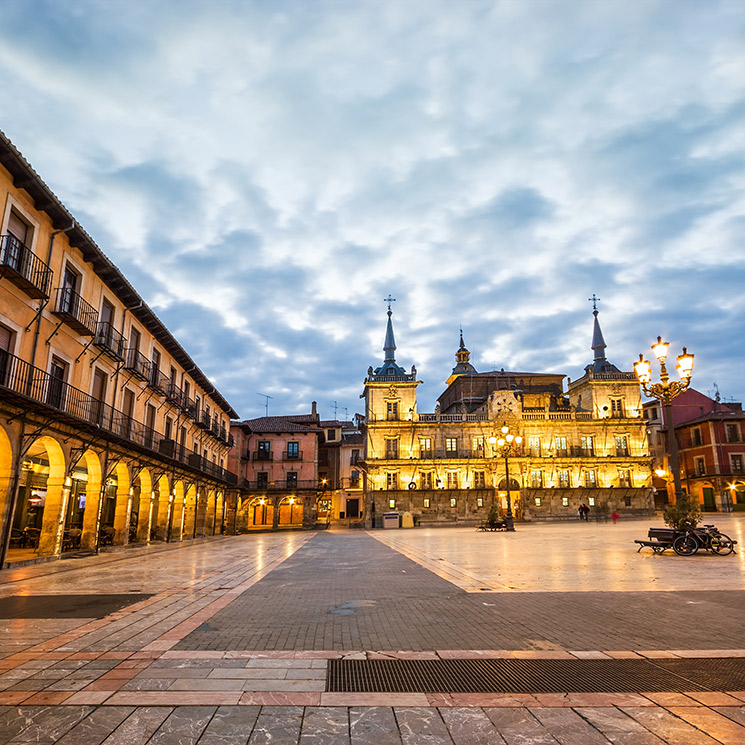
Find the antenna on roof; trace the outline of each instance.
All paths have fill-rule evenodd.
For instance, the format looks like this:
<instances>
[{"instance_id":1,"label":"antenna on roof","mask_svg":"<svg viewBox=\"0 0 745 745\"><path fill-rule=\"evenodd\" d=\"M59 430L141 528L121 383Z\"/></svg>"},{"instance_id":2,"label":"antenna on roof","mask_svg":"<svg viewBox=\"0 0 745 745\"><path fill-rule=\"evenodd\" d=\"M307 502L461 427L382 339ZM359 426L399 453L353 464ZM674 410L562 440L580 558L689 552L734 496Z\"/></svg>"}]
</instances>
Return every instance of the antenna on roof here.
<instances>
[{"instance_id":1,"label":"antenna on roof","mask_svg":"<svg viewBox=\"0 0 745 745\"><path fill-rule=\"evenodd\" d=\"M345 419L346 422L348 419L348 408L346 407L344 407Z\"/></svg>"},{"instance_id":2,"label":"antenna on roof","mask_svg":"<svg viewBox=\"0 0 745 745\"><path fill-rule=\"evenodd\" d=\"M266 399L265 404L265 416L268 416L268 412L269 402L270 399L273 399L273 397L266 394L257 393L255 394L261 396Z\"/></svg>"},{"instance_id":3,"label":"antenna on roof","mask_svg":"<svg viewBox=\"0 0 745 745\"><path fill-rule=\"evenodd\" d=\"M337 418L337 412L338 406L337 401L333 401L334 409L334 420L338 419Z\"/></svg>"}]
</instances>

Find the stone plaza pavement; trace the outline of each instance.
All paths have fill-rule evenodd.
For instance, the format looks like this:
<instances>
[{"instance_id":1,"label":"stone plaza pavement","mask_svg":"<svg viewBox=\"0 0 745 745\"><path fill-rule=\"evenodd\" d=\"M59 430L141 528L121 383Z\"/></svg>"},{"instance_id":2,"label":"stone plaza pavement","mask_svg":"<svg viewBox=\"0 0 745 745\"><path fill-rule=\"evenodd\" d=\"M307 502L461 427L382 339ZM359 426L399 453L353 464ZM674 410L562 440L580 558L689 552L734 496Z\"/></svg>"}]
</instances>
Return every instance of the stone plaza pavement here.
<instances>
[{"instance_id":1,"label":"stone plaza pavement","mask_svg":"<svg viewBox=\"0 0 745 745\"><path fill-rule=\"evenodd\" d=\"M69 745L288 743L410 744L533 743L645 745L655 743L745 743L745 690L699 688L632 692L609 690L609 684L577 692L459 692L454 689L353 692L330 685L334 666L402 660L423 664L467 665L509 660L579 662L636 660L661 665L708 659L710 665L744 658L745 568L741 552L728 557L638 554L632 539L644 536L651 520L618 523L520 524L514 534L484 533L468 528L261 534L129 550L5 570L0 575L0 743L62 743ZM745 519L719 515L712 521L742 544Z\"/></svg>"}]
</instances>

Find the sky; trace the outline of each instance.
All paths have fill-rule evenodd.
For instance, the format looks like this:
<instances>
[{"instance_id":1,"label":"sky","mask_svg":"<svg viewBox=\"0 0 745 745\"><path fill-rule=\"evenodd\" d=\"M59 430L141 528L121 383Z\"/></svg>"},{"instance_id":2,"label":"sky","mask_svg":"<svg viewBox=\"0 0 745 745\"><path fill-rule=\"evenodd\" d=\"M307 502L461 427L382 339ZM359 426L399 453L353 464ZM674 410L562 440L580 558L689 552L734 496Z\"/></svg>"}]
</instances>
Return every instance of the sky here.
<instances>
[{"instance_id":1,"label":"sky","mask_svg":"<svg viewBox=\"0 0 745 745\"><path fill-rule=\"evenodd\" d=\"M684 344L696 357L692 386L707 394L718 387L724 400L745 398L745 8L741 0L188 0L151 2L136 0L4 0L0 5L0 127L244 418L272 415L308 412L314 399L322 418L349 418L364 409L360 397L368 367L382 364L388 294L392 294L398 364L418 368L420 412L432 411L454 364L461 326L475 368L564 373L574 380L592 360L592 294L596 295L609 360L625 371L662 334L675 356Z\"/></svg>"}]
</instances>

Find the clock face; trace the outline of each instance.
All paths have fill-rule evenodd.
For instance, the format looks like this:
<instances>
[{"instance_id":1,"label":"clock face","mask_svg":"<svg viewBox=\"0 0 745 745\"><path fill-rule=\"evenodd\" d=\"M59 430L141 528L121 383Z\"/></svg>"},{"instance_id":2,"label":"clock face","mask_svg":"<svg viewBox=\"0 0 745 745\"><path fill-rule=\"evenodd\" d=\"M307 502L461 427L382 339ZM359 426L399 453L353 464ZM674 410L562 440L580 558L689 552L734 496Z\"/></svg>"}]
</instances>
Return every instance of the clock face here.
<instances>
[{"instance_id":1,"label":"clock face","mask_svg":"<svg viewBox=\"0 0 745 745\"><path fill-rule=\"evenodd\" d=\"M511 391L496 391L492 394L491 402L494 413L518 413L520 409L519 402Z\"/></svg>"}]
</instances>

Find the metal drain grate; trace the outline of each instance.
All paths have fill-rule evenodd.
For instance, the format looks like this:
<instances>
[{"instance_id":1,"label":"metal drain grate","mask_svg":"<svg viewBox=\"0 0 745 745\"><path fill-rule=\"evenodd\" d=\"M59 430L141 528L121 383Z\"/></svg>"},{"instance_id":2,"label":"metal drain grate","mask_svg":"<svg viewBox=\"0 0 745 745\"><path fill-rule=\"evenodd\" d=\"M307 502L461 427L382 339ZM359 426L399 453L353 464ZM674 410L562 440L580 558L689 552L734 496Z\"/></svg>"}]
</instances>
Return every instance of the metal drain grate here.
<instances>
[{"instance_id":1,"label":"metal drain grate","mask_svg":"<svg viewBox=\"0 0 745 745\"><path fill-rule=\"evenodd\" d=\"M490 659L442 660L330 660L327 675L327 690L338 692L507 693L631 692L745 690L745 659L725 659L623 660L566 660Z\"/></svg>"}]
</instances>

